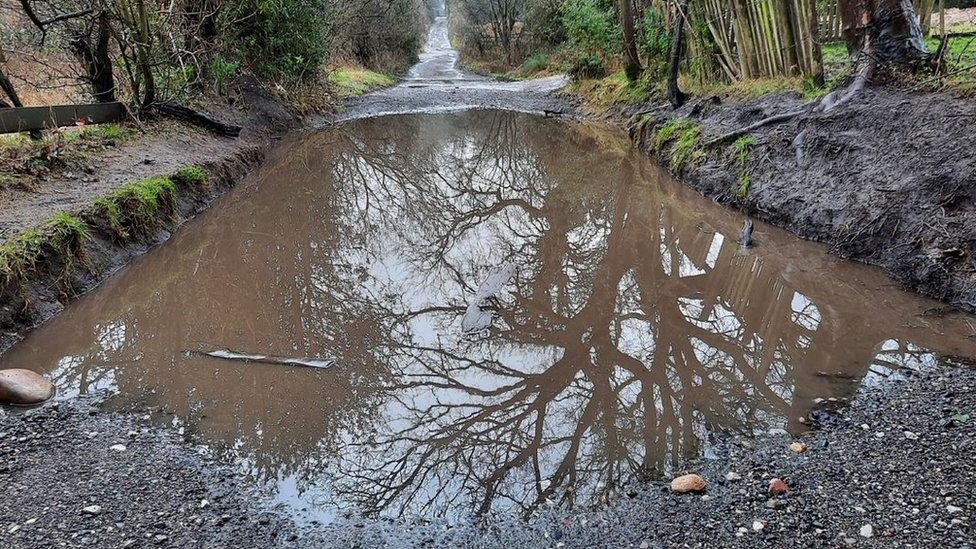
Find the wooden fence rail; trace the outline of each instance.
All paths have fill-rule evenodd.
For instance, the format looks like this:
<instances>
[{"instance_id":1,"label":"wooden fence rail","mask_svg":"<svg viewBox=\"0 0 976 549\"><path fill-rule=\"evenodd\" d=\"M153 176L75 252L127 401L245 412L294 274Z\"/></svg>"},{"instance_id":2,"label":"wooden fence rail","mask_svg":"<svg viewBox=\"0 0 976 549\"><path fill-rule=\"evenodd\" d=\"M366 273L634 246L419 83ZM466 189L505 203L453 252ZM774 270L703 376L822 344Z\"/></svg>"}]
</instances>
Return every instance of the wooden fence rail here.
<instances>
[{"instance_id":1,"label":"wooden fence rail","mask_svg":"<svg viewBox=\"0 0 976 549\"><path fill-rule=\"evenodd\" d=\"M65 105L34 107L0 108L0 133L13 133L76 125L81 121L85 123L104 123L121 122L127 118L128 114L124 104L117 102L107 103Z\"/></svg>"}]
</instances>

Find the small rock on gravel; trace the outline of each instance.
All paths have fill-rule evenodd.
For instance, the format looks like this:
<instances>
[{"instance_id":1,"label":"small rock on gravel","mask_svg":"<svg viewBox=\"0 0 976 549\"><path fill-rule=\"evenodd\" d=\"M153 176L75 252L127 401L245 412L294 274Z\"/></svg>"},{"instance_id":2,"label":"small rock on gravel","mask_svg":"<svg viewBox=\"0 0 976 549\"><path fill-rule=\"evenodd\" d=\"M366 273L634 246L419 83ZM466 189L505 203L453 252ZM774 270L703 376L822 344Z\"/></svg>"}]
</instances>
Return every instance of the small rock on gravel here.
<instances>
[{"instance_id":1,"label":"small rock on gravel","mask_svg":"<svg viewBox=\"0 0 976 549\"><path fill-rule=\"evenodd\" d=\"M778 478L772 478L769 483L769 492L776 495L781 495L787 493L789 489L788 485L782 480Z\"/></svg>"},{"instance_id":2,"label":"small rock on gravel","mask_svg":"<svg viewBox=\"0 0 976 549\"><path fill-rule=\"evenodd\" d=\"M790 450L795 453L800 454L804 453L807 449L807 445L801 442L793 442L790 446Z\"/></svg>"},{"instance_id":3,"label":"small rock on gravel","mask_svg":"<svg viewBox=\"0 0 976 549\"><path fill-rule=\"evenodd\" d=\"M696 474L687 474L673 479L671 483L671 490L675 493L692 493L703 492L707 489L707 485L704 479L700 476Z\"/></svg>"}]
</instances>

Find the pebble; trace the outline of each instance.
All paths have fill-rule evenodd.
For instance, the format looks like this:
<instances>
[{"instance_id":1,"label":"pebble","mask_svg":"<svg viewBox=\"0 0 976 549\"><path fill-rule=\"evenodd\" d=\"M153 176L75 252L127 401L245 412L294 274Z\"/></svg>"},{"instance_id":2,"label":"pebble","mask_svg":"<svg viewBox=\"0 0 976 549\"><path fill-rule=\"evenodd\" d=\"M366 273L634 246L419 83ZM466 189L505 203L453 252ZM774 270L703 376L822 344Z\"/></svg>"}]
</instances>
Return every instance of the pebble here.
<instances>
[{"instance_id":1,"label":"pebble","mask_svg":"<svg viewBox=\"0 0 976 549\"><path fill-rule=\"evenodd\" d=\"M919 437L915 432L905 430L903 434L904 434L905 438L911 440L918 440Z\"/></svg>"},{"instance_id":2,"label":"pebble","mask_svg":"<svg viewBox=\"0 0 976 549\"><path fill-rule=\"evenodd\" d=\"M778 478L772 478L769 483L769 492L773 494L779 495L787 493L789 489L788 485L782 480Z\"/></svg>"},{"instance_id":3,"label":"pebble","mask_svg":"<svg viewBox=\"0 0 976 549\"><path fill-rule=\"evenodd\" d=\"M793 442L790 446L790 450L795 453L800 454L804 453L807 449L807 445L801 442Z\"/></svg>"},{"instance_id":4,"label":"pebble","mask_svg":"<svg viewBox=\"0 0 976 549\"><path fill-rule=\"evenodd\" d=\"M726 473L725 478L728 481L736 481L741 480L742 476L737 473L733 471L729 471L731 472Z\"/></svg>"},{"instance_id":5,"label":"pebble","mask_svg":"<svg viewBox=\"0 0 976 549\"><path fill-rule=\"evenodd\" d=\"M959 513L963 511L963 509L957 506L951 505L947 505L947 510L950 514L954 514Z\"/></svg>"},{"instance_id":6,"label":"pebble","mask_svg":"<svg viewBox=\"0 0 976 549\"><path fill-rule=\"evenodd\" d=\"M869 538L873 537L873 526L870 524L865 524L860 528L859 533L863 538Z\"/></svg>"},{"instance_id":7,"label":"pebble","mask_svg":"<svg viewBox=\"0 0 976 549\"><path fill-rule=\"evenodd\" d=\"M766 503L766 507L770 509L780 509L786 506L786 504L783 500L776 498L770 498Z\"/></svg>"},{"instance_id":8,"label":"pebble","mask_svg":"<svg viewBox=\"0 0 976 549\"><path fill-rule=\"evenodd\" d=\"M0 404L4 404L20 406L27 406L36 405L48 400L54 396L55 392L54 385L44 377L32 371L23 369L0 370Z\"/></svg>"},{"instance_id":9,"label":"pebble","mask_svg":"<svg viewBox=\"0 0 976 549\"><path fill-rule=\"evenodd\" d=\"M671 483L671 490L676 493L701 492L705 491L707 489L707 485L704 479L700 476L696 474L687 474L673 479Z\"/></svg>"},{"instance_id":10,"label":"pebble","mask_svg":"<svg viewBox=\"0 0 976 549\"><path fill-rule=\"evenodd\" d=\"M761 521L757 520L755 520L752 524L752 529L757 532L762 531L765 527L765 523Z\"/></svg>"},{"instance_id":11,"label":"pebble","mask_svg":"<svg viewBox=\"0 0 976 549\"><path fill-rule=\"evenodd\" d=\"M92 505L82 508L83 513L91 515L99 515L102 511L102 507L99 505Z\"/></svg>"},{"instance_id":12,"label":"pebble","mask_svg":"<svg viewBox=\"0 0 976 549\"><path fill-rule=\"evenodd\" d=\"M110 447L110 451L111 450L118 452L124 452L128 449L125 445L121 444L115 444Z\"/></svg>"}]
</instances>

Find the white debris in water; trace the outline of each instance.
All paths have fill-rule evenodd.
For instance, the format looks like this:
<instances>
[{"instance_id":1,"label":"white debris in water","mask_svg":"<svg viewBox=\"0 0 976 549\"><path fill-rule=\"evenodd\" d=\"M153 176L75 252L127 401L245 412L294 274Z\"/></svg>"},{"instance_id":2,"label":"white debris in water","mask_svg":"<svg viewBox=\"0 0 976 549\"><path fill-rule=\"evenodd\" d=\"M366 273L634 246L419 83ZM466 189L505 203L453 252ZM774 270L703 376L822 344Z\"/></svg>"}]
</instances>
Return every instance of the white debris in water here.
<instances>
[{"instance_id":1,"label":"white debris in water","mask_svg":"<svg viewBox=\"0 0 976 549\"><path fill-rule=\"evenodd\" d=\"M478 290L469 303L461 322L462 331L466 334L476 333L486 329L490 326L493 319L493 314L483 308L490 299L497 297L506 284L516 273L515 265L504 263L490 271L479 287Z\"/></svg>"},{"instance_id":2,"label":"white debris in water","mask_svg":"<svg viewBox=\"0 0 976 549\"><path fill-rule=\"evenodd\" d=\"M316 368L326 369L331 367L335 364L334 360L324 359L281 357L277 357L260 354L252 354L240 353L224 349L202 353L205 355L226 360L236 360L277 364L301 366Z\"/></svg>"}]
</instances>

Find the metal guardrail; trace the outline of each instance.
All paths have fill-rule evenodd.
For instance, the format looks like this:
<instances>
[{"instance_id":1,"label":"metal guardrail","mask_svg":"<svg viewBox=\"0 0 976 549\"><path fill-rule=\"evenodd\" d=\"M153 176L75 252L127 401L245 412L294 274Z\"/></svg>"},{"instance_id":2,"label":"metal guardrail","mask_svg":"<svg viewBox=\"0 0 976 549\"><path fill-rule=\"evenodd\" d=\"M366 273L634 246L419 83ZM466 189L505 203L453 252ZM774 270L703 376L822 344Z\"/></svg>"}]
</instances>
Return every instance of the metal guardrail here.
<instances>
[{"instance_id":1,"label":"metal guardrail","mask_svg":"<svg viewBox=\"0 0 976 549\"><path fill-rule=\"evenodd\" d=\"M33 107L0 108L0 133L13 133L76 125L81 121L92 124L118 122L125 120L129 116L125 107L121 102L106 103L65 105Z\"/></svg>"}]
</instances>

